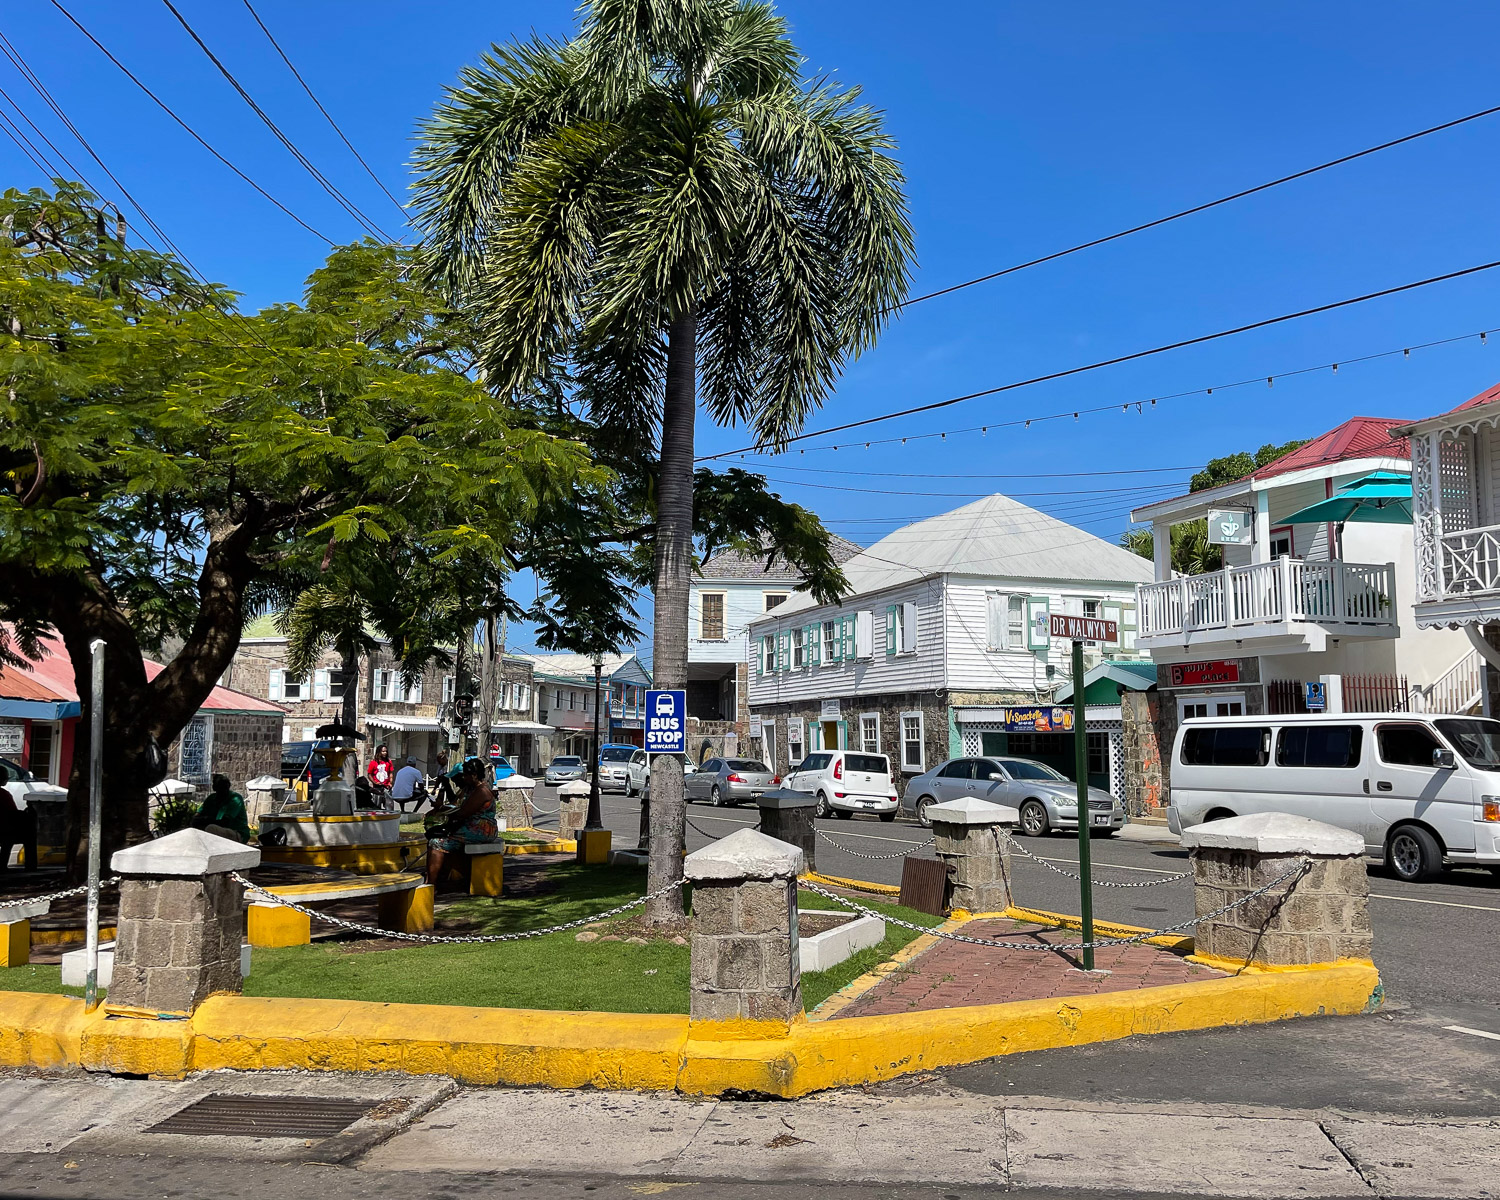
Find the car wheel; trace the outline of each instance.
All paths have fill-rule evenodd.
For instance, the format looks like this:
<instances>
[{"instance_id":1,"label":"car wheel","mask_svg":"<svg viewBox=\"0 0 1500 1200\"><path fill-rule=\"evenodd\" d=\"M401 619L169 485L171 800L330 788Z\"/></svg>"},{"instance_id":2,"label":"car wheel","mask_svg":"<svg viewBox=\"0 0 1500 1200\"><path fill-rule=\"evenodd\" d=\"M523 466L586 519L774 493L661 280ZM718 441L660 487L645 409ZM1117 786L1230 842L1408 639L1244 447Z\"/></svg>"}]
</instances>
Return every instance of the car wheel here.
<instances>
[{"instance_id":1,"label":"car wheel","mask_svg":"<svg viewBox=\"0 0 1500 1200\"><path fill-rule=\"evenodd\" d=\"M894 823L897 813L893 810L892 812L880 814L880 821L887 823Z\"/></svg>"},{"instance_id":2,"label":"car wheel","mask_svg":"<svg viewBox=\"0 0 1500 1200\"><path fill-rule=\"evenodd\" d=\"M1439 873L1442 867L1442 852L1434 836L1421 826L1405 825L1392 830L1387 839L1385 851L1385 866L1394 877L1404 882L1421 882Z\"/></svg>"},{"instance_id":3,"label":"car wheel","mask_svg":"<svg viewBox=\"0 0 1500 1200\"><path fill-rule=\"evenodd\" d=\"M834 810L834 814L838 819L845 820L851 820L854 814L852 811L844 810Z\"/></svg>"},{"instance_id":4,"label":"car wheel","mask_svg":"<svg viewBox=\"0 0 1500 1200\"><path fill-rule=\"evenodd\" d=\"M826 819L831 815L832 810L826 795L819 791L817 798L817 803L815 811L815 817Z\"/></svg>"},{"instance_id":5,"label":"car wheel","mask_svg":"<svg viewBox=\"0 0 1500 1200\"><path fill-rule=\"evenodd\" d=\"M930 795L924 795L918 799L915 808L915 815L920 825L925 828L930 828L932 823L927 809L936 802L934 797Z\"/></svg>"},{"instance_id":6,"label":"car wheel","mask_svg":"<svg viewBox=\"0 0 1500 1200\"><path fill-rule=\"evenodd\" d=\"M714 785L711 790L710 797L711 804L716 807L722 807L724 803L721 791L718 785Z\"/></svg>"},{"instance_id":7,"label":"car wheel","mask_svg":"<svg viewBox=\"0 0 1500 1200\"><path fill-rule=\"evenodd\" d=\"M1027 800L1020 809L1020 824L1022 832L1028 837L1039 837L1045 835L1050 830L1050 822L1045 807L1037 800Z\"/></svg>"},{"instance_id":8,"label":"car wheel","mask_svg":"<svg viewBox=\"0 0 1500 1200\"><path fill-rule=\"evenodd\" d=\"M1107 839L1113 838L1117 836L1118 831L1112 828L1106 829L1103 828L1095 830L1091 830L1091 837L1097 837Z\"/></svg>"},{"instance_id":9,"label":"car wheel","mask_svg":"<svg viewBox=\"0 0 1500 1200\"><path fill-rule=\"evenodd\" d=\"M1204 818L1204 823L1220 820L1232 818L1236 815L1234 812L1225 808L1217 808L1210 811Z\"/></svg>"}]
</instances>

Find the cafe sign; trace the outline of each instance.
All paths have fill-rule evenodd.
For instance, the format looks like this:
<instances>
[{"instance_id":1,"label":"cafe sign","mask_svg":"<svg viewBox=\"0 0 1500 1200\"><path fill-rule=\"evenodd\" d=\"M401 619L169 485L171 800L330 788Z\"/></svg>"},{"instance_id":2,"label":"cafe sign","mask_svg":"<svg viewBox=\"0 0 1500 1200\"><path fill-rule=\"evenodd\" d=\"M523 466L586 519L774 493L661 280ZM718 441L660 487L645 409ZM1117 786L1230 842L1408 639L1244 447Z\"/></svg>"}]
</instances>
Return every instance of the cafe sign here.
<instances>
[{"instance_id":1,"label":"cafe sign","mask_svg":"<svg viewBox=\"0 0 1500 1200\"><path fill-rule=\"evenodd\" d=\"M1240 682L1240 667L1238 661L1226 660L1214 660L1170 665L1169 671L1170 687L1195 687L1222 684L1235 684Z\"/></svg>"}]
</instances>

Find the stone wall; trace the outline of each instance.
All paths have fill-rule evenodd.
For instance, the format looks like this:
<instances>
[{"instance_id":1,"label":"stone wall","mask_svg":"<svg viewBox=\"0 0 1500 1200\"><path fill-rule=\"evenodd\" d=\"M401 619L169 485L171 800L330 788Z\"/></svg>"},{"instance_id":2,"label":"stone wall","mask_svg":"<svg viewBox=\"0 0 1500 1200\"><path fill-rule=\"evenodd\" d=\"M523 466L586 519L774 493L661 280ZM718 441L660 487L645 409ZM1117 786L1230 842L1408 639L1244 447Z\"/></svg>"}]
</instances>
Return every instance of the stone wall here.
<instances>
[{"instance_id":1,"label":"stone wall","mask_svg":"<svg viewBox=\"0 0 1500 1200\"><path fill-rule=\"evenodd\" d=\"M1168 802L1164 784L1163 754L1157 731L1162 698L1156 692L1126 692L1121 694L1126 810L1132 816L1156 816L1163 811Z\"/></svg>"},{"instance_id":2,"label":"stone wall","mask_svg":"<svg viewBox=\"0 0 1500 1200\"><path fill-rule=\"evenodd\" d=\"M235 789L243 792L246 781L261 775L280 776L282 715L278 713L216 713L214 717L212 756L212 771L229 777Z\"/></svg>"}]
</instances>

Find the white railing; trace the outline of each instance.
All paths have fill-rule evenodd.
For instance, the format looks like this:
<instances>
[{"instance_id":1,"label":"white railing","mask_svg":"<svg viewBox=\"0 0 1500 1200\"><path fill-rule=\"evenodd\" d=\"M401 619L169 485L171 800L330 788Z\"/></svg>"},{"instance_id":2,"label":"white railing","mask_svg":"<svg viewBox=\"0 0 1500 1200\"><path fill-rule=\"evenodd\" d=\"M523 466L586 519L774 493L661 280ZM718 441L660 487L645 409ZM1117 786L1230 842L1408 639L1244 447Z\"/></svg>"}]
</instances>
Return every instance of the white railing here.
<instances>
[{"instance_id":1,"label":"white railing","mask_svg":"<svg viewBox=\"0 0 1500 1200\"><path fill-rule=\"evenodd\" d=\"M1440 559L1443 589L1446 594L1465 594L1500 591L1500 526L1455 531L1440 538Z\"/></svg>"},{"instance_id":2,"label":"white railing","mask_svg":"<svg viewBox=\"0 0 1500 1200\"><path fill-rule=\"evenodd\" d=\"M1291 623L1308 623L1332 626L1394 627L1394 565L1299 561L1283 557L1273 562L1252 564L1139 587L1140 636L1147 637L1196 631Z\"/></svg>"},{"instance_id":3,"label":"white railing","mask_svg":"<svg viewBox=\"0 0 1500 1200\"><path fill-rule=\"evenodd\" d=\"M1477 651L1472 650L1431 684L1414 686L1411 691L1414 707L1419 711L1442 714L1465 714L1475 711L1481 703L1484 676L1482 660Z\"/></svg>"}]
</instances>

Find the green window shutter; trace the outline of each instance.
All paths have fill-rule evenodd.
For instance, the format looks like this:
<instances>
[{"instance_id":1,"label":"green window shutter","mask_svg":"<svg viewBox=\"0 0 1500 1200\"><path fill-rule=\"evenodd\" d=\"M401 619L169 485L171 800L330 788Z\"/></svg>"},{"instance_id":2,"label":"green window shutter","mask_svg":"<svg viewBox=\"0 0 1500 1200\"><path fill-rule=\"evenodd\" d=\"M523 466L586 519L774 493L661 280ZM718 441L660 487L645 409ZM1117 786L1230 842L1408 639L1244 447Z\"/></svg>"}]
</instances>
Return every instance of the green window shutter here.
<instances>
[{"instance_id":1,"label":"green window shutter","mask_svg":"<svg viewBox=\"0 0 1500 1200\"><path fill-rule=\"evenodd\" d=\"M790 666L790 631L782 631L779 636L777 667L778 671L787 671Z\"/></svg>"},{"instance_id":2,"label":"green window shutter","mask_svg":"<svg viewBox=\"0 0 1500 1200\"><path fill-rule=\"evenodd\" d=\"M760 677L763 673L764 651L766 637L764 635L757 640L754 646L755 666L755 675Z\"/></svg>"},{"instance_id":3,"label":"green window shutter","mask_svg":"<svg viewBox=\"0 0 1500 1200\"><path fill-rule=\"evenodd\" d=\"M816 624L804 625L804 657L809 666L818 666L821 657L820 627Z\"/></svg>"},{"instance_id":4,"label":"green window shutter","mask_svg":"<svg viewBox=\"0 0 1500 1200\"><path fill-rule=\"evenodd\" d=\"M885 651L887 656L894 656L896 652L896 636L898 616L896 606L891 606L886 609Z\"/></svg>"},{"instance_id":5,"label":"green window shutter","mask_svg":"<svg viewBox=\"0 0 1500 1200\"><path fill-rule=\"evenodd\" d=\"M852 614L842 619L841 624L842 657L846 660L854 660L856 656L856 619Z\"/></svg>"},{"instance_id":6,"label":"green window shutter","mask_svg":"<svg viewBox=\"0 0 1500 1200\"><path fill-rule=\"evenodd\" d=\"M847 721L838 721L838 749L848 749L848 730Z\"/></svg>"},{"instance_id":7,"label":"green window shutter","mask_svg":"<svg viewBox=\"0 0 1500 1200\"><path fill-rule=\"evenodd\" d=\"M830 650L830 661L836 662L842 660L842 641L839 623L838 621L832 622L835 631ZM825 622L823 626L824 630L829 622Z\"/></svg>"}]
</instances>

